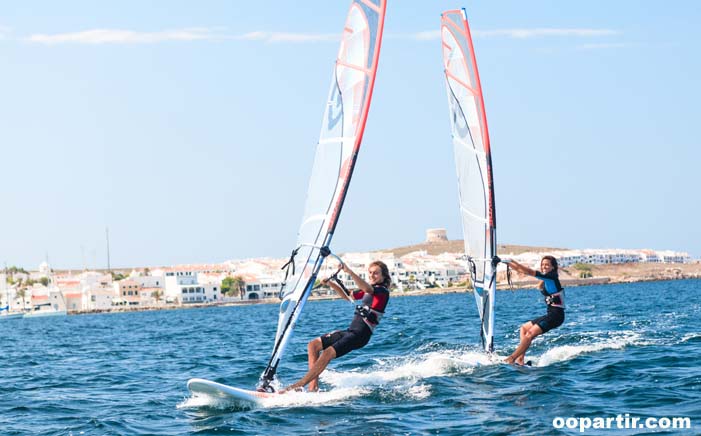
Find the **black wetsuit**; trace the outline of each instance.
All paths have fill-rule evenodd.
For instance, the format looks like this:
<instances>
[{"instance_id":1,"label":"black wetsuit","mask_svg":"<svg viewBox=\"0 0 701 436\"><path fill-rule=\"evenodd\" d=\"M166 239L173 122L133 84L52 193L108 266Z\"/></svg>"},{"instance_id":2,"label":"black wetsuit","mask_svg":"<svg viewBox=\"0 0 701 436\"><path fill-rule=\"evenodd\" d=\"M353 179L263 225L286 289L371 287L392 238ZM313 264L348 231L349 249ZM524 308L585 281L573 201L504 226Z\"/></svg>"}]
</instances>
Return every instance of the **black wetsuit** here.
<instances>
[{"instance_id":1,"label":"black wetsuit","mask_svg":"<svg viewBox=\"0 0 701 436\"><path fill-rule=\"evenodd\" d=\"M352 322L347 330L340 330L329 333L320 337L322 342L323 350L331 346L336 350L336 357L340 357L348 353L353 350L361 348L368 343L372 334L373 330L379 323L379 319L384 312L389 299L389 292L384 286L373 286L373 294L367 294L363 291L355 291L352 296L356 299L362 299L362 304L358 306Z\"/></svg>"},{"instance_id":2,"label":"black wetsuit","mask_svg":"<svg viewBox=\"0 0 701 436\"><path fill-rule=\"evenodd\" d=\"M564 290L561 285L556 271L551 271L545 275L537 271L535 277L544 282L544 289L540 291L545 297L545 301L547 305L547 314L538 318L531 320L532 324L538 324L544 333L558 327L563 323L565 318L564 299Z\"/></svg>"}]
</instances>

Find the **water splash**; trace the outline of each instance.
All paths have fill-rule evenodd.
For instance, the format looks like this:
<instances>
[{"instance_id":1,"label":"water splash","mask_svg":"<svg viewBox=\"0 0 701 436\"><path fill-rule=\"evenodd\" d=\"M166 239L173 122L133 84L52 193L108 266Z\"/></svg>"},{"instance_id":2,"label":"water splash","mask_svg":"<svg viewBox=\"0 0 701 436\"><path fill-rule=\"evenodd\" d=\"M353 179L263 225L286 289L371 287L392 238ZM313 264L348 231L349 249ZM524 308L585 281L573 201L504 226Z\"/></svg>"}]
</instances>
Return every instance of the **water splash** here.
<instances>
[{"instance_id":1,"label":"water splash","mask_svg":"<svg viewBox=\"0 0 701 436\"><path fill-rule=\"evenodd\" d=\"M178 409L205 409L225 410L236 409L243 410L250 409L255 406L251 403L240 401L223 399L223 398L201 394L193 395L190 397L186 398L175 407Z\"/></svg>"},{"instance_id":2,"label":"water splash","mask_svg":"<svg viewBox=\"0 0 701 436\"><path fill-rule=\"evenodd\" d=\"M366 396L379 391L381 396L400 397L417 400L428 398L431 394L431 386L420 382L425 379L455 374L469 374L478 366L497 364L501 359L478 352L469 350L440 350L409 356L398 357L386 360L377 359L374 365L368 369L360 368L345 372L328 369L320 376L322 382L331 385L332 389L315 392L291 392L262 399L258 404L230 400L198 394L184 400L177 408L208 408L221 409L280 408L333 405L358 397Z\"/></svg>"},{"instance_id":3,"label":"water splash","mask_svg":"<svg viewBox=\"0 0 701 436\"><path fill-rule=\"evenodd\" d=\"M622 331L615 333L612 337L601 340L594 339L595 342L576 345L569 345L557 346L549 350L539 357L535 359L534 366L543 367L556 363L571 360L583 354L593 353L609 349L622 349L631 345L646 345L641 336L638 332L630 331Z\"/></svg>"},{"instance_id":4,"label":"water splash","mask_svg":"<svg viewBox=\"0 0 701 436\"><path fill-rule=\"evenodd\" d=\"M368 371L361 370L346 372L340 372L328 370L321 376L321 380L336 387L371 386L375 386L391 384L403 380L415 381L433 377L443 376L455 373L470 373L476 366L494 364L487 355L472 351L467 352L451 350L444 351L435 351L414 356L403 357L387 360L379 360L375 368Z\"/></svg>"},{"instance_id":5,"label":"water splash","mask_svg":"<svg viewBox=\"0 0 701 436\"><path fill-rule=\"evenodd\" d=\"M261 401L261 406L267 408L311 406L331 405L341 403L349 399L362 396L368 393L369 390L359 387L352 387L350 388L334 389L329 391L309 392L291 392L266 398Z\"/></svg>"}]
</instances>

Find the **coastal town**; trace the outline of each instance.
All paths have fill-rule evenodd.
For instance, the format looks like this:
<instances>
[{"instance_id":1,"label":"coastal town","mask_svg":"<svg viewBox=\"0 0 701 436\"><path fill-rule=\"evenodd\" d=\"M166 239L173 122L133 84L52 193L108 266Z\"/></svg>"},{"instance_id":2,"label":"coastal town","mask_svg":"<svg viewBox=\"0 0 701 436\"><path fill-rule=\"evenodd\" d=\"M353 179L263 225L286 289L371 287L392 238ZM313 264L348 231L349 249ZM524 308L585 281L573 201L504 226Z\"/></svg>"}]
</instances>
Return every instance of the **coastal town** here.
<instances>
[{"instance_id":1,"label":"coastal town","mask_svg":"<svg viewBox=\"0 0 701 436\"><path fill-rule=\"evenodd\" d=\"M191 307L207 305L246 304L277 300L285 275L281 266L288 260L276 258L241 259L212 264L199 264L92 271L55 271L44 261L34 272L15 267L7 268L0 275L0 318L51 316L82 313ZM593 249L571 250L537 247L499 246L500 255L514 259L523 264L537 268L543 254L553 254L560 263L564 284L569 286L627 281L656 280L701 277L701 262L697 259L692 259L688 253L647 249ZM394 290L405 294L457 291L468 288L469 278L461 241L448 241L445 229L427 229L425 243L398 249L360 253L343 253L340 258L363 277L370 262L380 259L390 267ZM497 270L498 287L528 287L533 281L521 276L508 284L505 264L500 264ZM338 262L330 258L318 275L325 278L337 271ZM313 297L331 298L333 294L328 288L320 287L313 292ZM354 283L347 274L341 272L338 277L350 288Z\"/></svg>"}]
</instances>

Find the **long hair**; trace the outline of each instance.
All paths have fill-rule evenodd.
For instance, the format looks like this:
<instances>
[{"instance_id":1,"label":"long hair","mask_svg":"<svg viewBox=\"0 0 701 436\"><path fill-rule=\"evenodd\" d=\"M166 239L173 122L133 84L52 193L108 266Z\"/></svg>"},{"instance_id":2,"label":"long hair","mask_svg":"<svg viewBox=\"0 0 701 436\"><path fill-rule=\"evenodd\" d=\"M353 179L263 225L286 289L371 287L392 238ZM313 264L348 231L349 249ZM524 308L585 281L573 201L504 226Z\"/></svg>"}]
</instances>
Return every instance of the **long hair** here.
<instances>
[{"instance_id":1,"label":"long hair","mask_svg":"<svg viewBox=\"0 0 701 436\"><path fill-rule=\"evenodd\" d=\"M387 265L383 262L378 260L373 262L367 267L375 266L380 268L383 278L382 282L380 284L389 290L391 283L391 277Z\"/></svg>"},{"instance_id":2,"label":"long hair","mask_svg":"<svg viewBox=\"0 0 701 436\"><path fill-rule=\"evenodd\" d=\"M553 268L553 270L556 276L558 276L559 275L558 270L558 263L555 257L550 255L545 255L547 256L543 256L541 260L541 265L543 260L549 260ZM541 291L545 289L544 282L541 281L538 286L538 287Z\"/></svg>"}]
</instances>

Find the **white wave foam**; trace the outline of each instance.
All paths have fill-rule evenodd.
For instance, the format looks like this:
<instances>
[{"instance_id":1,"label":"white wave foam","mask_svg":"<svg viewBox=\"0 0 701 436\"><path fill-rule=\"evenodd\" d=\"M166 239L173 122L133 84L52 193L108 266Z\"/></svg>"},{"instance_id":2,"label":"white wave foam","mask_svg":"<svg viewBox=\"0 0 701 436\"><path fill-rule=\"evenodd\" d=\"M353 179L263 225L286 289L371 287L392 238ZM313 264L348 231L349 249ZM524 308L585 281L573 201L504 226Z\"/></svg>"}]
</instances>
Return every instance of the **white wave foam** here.
<instances>
[{"instance_id":1,"label":"white wave foam","mask_svg":"<svg viewBox=\"0 0 701 436\"><path fill-rule=\"evenodd\" d=\"M423 384L410 387L408 391L408 395L412 398L418 400L424 399L429 397L431 393L431 389L429 385Z\"/></svg>"},{"instance_id":2,"label":"white wave foam","mask_svg":"<svg viewBox=\"0 0 701 436\"><path fill-rule=\"evenodd\" d=\"M640 334L632 331L619 332L617 336L606 339L602 341L588 344L558 346L549 350L537 359L535 366L542 367L548 366L554 363L570 360L578 356L583 354L596 352L608 349L621 349L627 346L637 344L642 344Z\"/></svg>"},{"instance_id":3,"label":"white wave foam","mask_svg":"<svg viewBox=\"0 0 701 436\"><path fill-rule=\"evenodd\" d=\"M701 334L697 333L688 333L682 337L681 342L680 340L681 343L686 342L690 340L701 339Z\"/></svg>"},{"instance_id":4,"label":"white wave foam","mask_svg":"<svg viewBox=\"0 0 701 436\"><path fill-rule=\"evenodd\" d=\"M252 404L238 403L234 401L228 401L224 399L205 395L193 395L190 397L185 399L175 407L178 409L194 409L206 407L217 409L225 409L230 408L233 406L251 408Z\"/></svg>"},{"instance_id":5,"label":"white wave foam","mask_svg":"<svg viewBox=\"0 0 701 436\"><path fill-rule=\"evenodd\" d=\"M205 407L218 409L241 408L245 409L262 408L278 408L289 407L330 405L339 403L350 398L361 396L370 391L359 387L347 388L335 389L330 391L310 392L290 392L261 399L259 405L241 400L220 398L202 394L193 395L177 405L177 409L193 409Z\"/></svg>"},{"instance_id":6,"label":"white wave foam","mask_svg":"<svg viewBox=\"0 0 701 436\"><path fill-rule=\"evenodd\" d=\"M245 403L239 403L206 396L193 396L183 401L177 408L193 408L206 407L221 408L242 407L251 408L256 407L271 408L330 405L340 403L349 399L366 395L378 389L383 396L400 397L421 400L431 396L431 385L420 382L424 379L455 374L470 374L476 367L500 364L504 357L467 350L442 350L378 361L372 366L345 372L328 369L319 376L323 382L333 387L328 391L310 392L291 392L262 399L259 406Z\"/></svg>"},{"instance_id":7,"label":"white wave foam","mask_svg":"<svg viewBox=\"0 0 701 436\"><path fill-rule=\"evenodd\" d=\"M435 351L421 355L396 359L392 361L378 361L378 370L342 372L328 370L320 376L323 381L339 388L345 388L363 386L375 386L391 384L401 381L414 381L432 377L443 376L454 372L463 373L471 372L476 367L482 365L489 365L494 363L487 355L471 351L466 352L448 351Z\"/></svg>"},{"instance_id":8,"label":"white wave foam","mask_svg":"<svg viewBox=\"0 0 701 436\"><path fill-rule=\"evenodd\" d=\"M352 388L346 388L315 392L290 392L280 395L276 395L266 398L261 401L261 406L267 408L293 407L304 406L315 406L330 405L340 403L348 399L365 395L369 390L357 387Z\"/></svg>"}]
</instances>

